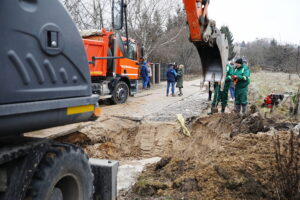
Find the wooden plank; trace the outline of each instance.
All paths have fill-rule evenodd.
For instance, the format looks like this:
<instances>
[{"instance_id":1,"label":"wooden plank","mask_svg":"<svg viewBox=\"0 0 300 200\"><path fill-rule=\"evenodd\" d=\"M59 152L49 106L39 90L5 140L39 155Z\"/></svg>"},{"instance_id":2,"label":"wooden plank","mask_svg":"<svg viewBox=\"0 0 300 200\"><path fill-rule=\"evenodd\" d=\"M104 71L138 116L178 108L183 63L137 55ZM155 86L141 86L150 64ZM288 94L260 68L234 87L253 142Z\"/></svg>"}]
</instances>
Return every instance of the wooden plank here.
<instances>
[{"instance_id":1,"label":"wooden plank","mask_svg":"<svg viewBox=\"0 0 300 200\"><path fill-rule=\"evenodd\" d=\"M67 135L77 132L86 127L92 124L92 122L85 122L83 123L79 123L62 126L46 129L30 132L24 134L25 137L41 138L45 138L52 139Z\"/></svg>"}]
</instances>

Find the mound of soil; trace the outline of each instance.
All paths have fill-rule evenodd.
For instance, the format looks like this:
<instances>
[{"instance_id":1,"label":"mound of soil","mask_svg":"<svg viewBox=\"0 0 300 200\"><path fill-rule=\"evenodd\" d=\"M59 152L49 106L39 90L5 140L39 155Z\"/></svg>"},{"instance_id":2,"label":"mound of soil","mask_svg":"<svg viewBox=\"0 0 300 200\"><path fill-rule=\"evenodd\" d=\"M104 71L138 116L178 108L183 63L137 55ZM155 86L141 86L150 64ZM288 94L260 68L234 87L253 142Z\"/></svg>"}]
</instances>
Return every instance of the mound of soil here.
<instances>
[{"instance_id":1,"label":"mound of soil","mask_svg":"<svg viewBox=\"0 0 300 200\"><path fill-rule=\"evenodd\" d=\"M271 199L275 197L274 179L276 174L275 165L274 141L273 137L265 134L243 134L238 136L232 141L228 141L219 143L220 147L218 152L213 150L207 152L207 156L205 159L178 157L173 157L163 168L156 165L148 167L130 192L123 196L121 199L193 199L214 199L219 200L230 199ZM281 140L287 141L289 136L287 132L279 133Z\"/></svg>"}]
</instances>

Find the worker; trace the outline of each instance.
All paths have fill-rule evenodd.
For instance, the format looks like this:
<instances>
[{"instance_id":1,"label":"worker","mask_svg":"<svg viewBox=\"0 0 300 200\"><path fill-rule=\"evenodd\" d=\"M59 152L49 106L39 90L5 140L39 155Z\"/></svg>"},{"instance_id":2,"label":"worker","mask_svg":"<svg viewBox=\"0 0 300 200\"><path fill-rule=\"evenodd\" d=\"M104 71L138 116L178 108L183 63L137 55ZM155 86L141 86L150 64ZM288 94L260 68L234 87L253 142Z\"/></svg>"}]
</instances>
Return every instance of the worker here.
<instances>
[{"instance_id":1,"label":"worker","mask_svg":"<svg viewBox=\"0 0 300 200\"><path fill-rule=\"evenodd\" d=\"M214 90L214 94L213 99L211 106L211 112L207 114L213 114L218 112L218 108L217 108L219 101L220 103L221 97L221 89L220 91L221 82L214 82L213 86Z\"/></svg>"},{"instance_id":2,"label":"worker","mask_svg":"<svg viewBox=\"0 0 300 200\"><path fill-rule=\"evenodd\" d=\"M141 74L143 86L143 89L147 89L147 86L149 78L147 66L147 62L145 61L144 61L141 68Z\"/></svg>"},{"instance_id":3,"label":"worker","mask_svg":"<svg viewBox=\"0 0 300 200\"><path fill-rule=\"evenodd\" d=\"M169 94L170 85L172 88L172 96L175 97L175 82L177 74L174 68L175 66L171 64L169 67L169 68L166 75L167 75L167 89L166 96L170 95Z\"/></svg>"},{"instance_id":4,"label":"worker","mask_svg":"<svg viewBox=\"0 0 300 200\"><path fill-rule=\"evenodd\" d=\"M221 107L222 105L221 112L224 113L227 105L228 105L228 94L230 85L232 81L232 77L233 71L232 67L229 63L226 67L226 73L225 82L223 90L221 90L221 82L214 82L214 94L213 101L211 105L211 112L208 114L212 114L218 112L218 108L217 107L220 101L221 102Z\"/></svg>"},{"instance_id":5,"label":"worker","mask_svg":"<svg viewBox=\"0 0 300 200\"><path fill-rule=\"evenodd\" d=\"M212 86L211 87L212 83L210 82L208 82L208 101L211 101L212 93L212 88L211 90Z\"/></svg>"},{"instance_id":6,"label":"worker","mask_svg":"<svg viewBox=\"0 0 300 200\"><path fill-rule=\"evenodd\" d=\"M149 88L150 90L151 85L152 71L151 67L151 63L149 61L147 64L148 77L147 88Z\"/></svg>"},{"instance_id":7,"label":"worker","mask_svg":"<svg viewBox=\"0 0 300 200\"><path fill-rule=\"evenodd\" d=\"M222 92L221 93L221 98L220 96L221 104L222 107L221 112L224 113L225 111L225 109L228 104L228 94L230 86L232 82L233 69L231 65L229 63L226 67L226 74L224 87Z\"/></svg>"},{"instance_id":8,"label":"worker","mask_svg":"<svg viewBox=\"0 0 300 200\"><path fill-rule=\"evenodd\" d=\"M239 58L241 59L236 60L236 67L233 73L232 79L235 84L235 109L237 113L241 113L240 112L242 108L242 113L245 114L246 112L248 101L248 86L250 83L250 71L247 65L243 63L243 59Z\"/></svg>"},{"instance_id":9,"label":"worker","mask_svg":"<svg viewBox=\"0 0 300 200\"><path fill-rule=\"evenodd\" d=\"M183 83L184 69L184 65L179 65L177 72L177 82L176 87L179 88L179 94L177 95L181 96L184 94L182 93Z\"/></svg>"},{"instance_id":10,"label":"worker","mask_svg":"<svg viewBox=\"0 0 300 200\"><path fill-rule=\"evenodd\" d=\"M234 89L235 91L235 86L233 82L233 80L230 85L229 92L230 90L230 97L231 95L230 101L233 102L235 98L235 94Z\"/></svg>"},{"instance_id":11,"label":"worker","mask_svg":"<svg viewBox=\"0 0 300 200\"><path fill-rule=\"evenodd\" d=\"M231 98L230 99L230 101L232 101L233 102L235 98L235 92L234 94L235 88L235 86L233 81L232 80L229 88ZM234 67L234 62L231 62L230 64L232 68L232 73L233 75Z\"/></svg>"}]
</instances>

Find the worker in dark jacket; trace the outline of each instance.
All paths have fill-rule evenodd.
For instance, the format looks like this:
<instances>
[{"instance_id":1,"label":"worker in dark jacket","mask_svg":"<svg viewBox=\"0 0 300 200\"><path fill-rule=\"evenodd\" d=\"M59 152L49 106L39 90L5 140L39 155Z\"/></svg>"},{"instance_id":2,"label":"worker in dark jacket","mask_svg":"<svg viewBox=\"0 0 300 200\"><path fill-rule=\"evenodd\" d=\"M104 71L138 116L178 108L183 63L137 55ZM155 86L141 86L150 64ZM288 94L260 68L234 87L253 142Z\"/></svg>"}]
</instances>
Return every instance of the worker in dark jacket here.
<instances>
[{"instance_id":1,"label":"worker in dark jacket","mask_svg":"<svg viewBox=\"0 0 300 200\"><path fill-rule=\"evenodd\" d=\"M233 73L233 74L232 78L235 84L235 109L237 113L241 113L240 112L242 108L242 113L245 115L248 102L248 86L250 83L250 71L247 65L245 64L243 64L243 59L240 59L236 60L236 67Z\"/></svg>"},{"instance_id":2,"label":"worker in dark jacket","mask_svg":"<svg viewBox=\"0 0 300 200\"><path fill-rule=\"evenodd\" d=\"M147 66L147 62L144 62L141 68L141 78L142 76L143 89L146 89L147 87L148 82L149 78Z\"/></svg>"},{"instance_id":3,"label":"worker in dark jacket","mask_svg":"<svg viewBox=\"0 0 300 200\"><path fill-rule=\"evenodd\" d=\"M182 91L183 85L184 69L184 65L179 65L177 72L177 82L176 87L179 88L179 96L182 96L183 95Z\"/></svg>"},{"instance_id":4,"label":"worker in dark jacket","mask_svg":"<svg viewBox=\"0 0 300 200\"><path fill-rule=\"evenodd\" d=\"M175 86L176 78L177 74L174 68L174 65L170 65L166 75L167 75L167 87L166 96L170 95L169 94L169 89L171 85L172 88L172 95L174 98L175 94Z\"/></svg>"}]
</instances>

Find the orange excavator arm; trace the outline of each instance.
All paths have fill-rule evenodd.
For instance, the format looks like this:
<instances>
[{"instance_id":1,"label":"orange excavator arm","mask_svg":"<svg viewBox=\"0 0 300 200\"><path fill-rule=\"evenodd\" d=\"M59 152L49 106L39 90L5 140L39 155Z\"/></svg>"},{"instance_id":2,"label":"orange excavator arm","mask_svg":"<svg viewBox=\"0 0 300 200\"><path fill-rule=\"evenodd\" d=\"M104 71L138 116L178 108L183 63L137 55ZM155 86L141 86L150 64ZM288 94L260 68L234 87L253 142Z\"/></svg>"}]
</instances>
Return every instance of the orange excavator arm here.
<instances>
[{"instance_id":1,"label":"orange excavator arm","mask_svg":"<svg viewBox=\"0 0 300 200\"><path fill-rule=\"evenodd\" d=\"M202 68L202 75L205 81L224 81L225 75L225 70L227 62L228 56L228 43L225 37L216 27L215 21L208 18L208 14L209 0L183 0L184 5L190 32L190 40L196 47L201 60Z\"/></svg>"},{"instance_id":2,"label":"orange excavator arm","mask_svg":"<svg viewBox=\"0 0 300 200\"><path fill-rule=\"evenodd\" d=\"M187 16L187 18L190 30L190 36L191 40L196 41L200 41L202 38L201 30L199 24L199 17L202 15L201 10L203 9L197 8L197 4L193 1L187 0L183 0L184 4L185 4L185 8Z\"/></svg>"}]
</instances>

